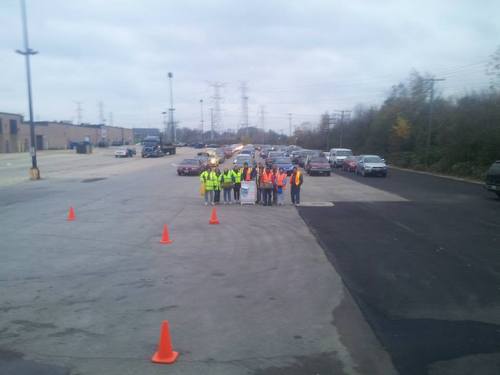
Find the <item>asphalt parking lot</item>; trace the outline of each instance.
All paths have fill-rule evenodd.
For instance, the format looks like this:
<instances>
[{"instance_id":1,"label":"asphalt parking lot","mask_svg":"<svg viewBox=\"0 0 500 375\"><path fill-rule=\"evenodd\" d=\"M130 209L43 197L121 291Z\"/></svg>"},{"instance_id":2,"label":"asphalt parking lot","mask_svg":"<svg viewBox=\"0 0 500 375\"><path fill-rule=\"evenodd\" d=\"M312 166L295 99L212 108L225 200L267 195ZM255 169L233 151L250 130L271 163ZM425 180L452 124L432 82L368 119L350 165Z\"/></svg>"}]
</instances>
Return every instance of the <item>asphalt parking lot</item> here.
<instances>
[{"instance_id":1,"label":"asphalt parking lot","mask_svg":"<svg viewBox=\"0 0 500 375\"><path fill-rule=\"evenodd\" d=\"M305 177L301 207L218 206L219 226L208 226L210 210L202 204L197 177L177 177L175 167L182 158L192 156L195 150L182 148L176 156L157 159L114 159L110 150L89 155L41 156L42 181L22 182L23 162L7 167L0 158L0 234L2 238L0 272L0 373L29 374L392 374L497 374L500 362L498 343L498 254L499 202L475 185L393 170L388 178L364 178L338 172L330 177ZM181 353L177 362L169 366L152 364L149 359L156 349L161 321L169 320L174 348ZM162 225L167 224L174 244L160 245ZM75 207L76 221L66 221L68 207ZM307 207L308 203L333 202L334 207Z\"/></svg>"}]
</instances>

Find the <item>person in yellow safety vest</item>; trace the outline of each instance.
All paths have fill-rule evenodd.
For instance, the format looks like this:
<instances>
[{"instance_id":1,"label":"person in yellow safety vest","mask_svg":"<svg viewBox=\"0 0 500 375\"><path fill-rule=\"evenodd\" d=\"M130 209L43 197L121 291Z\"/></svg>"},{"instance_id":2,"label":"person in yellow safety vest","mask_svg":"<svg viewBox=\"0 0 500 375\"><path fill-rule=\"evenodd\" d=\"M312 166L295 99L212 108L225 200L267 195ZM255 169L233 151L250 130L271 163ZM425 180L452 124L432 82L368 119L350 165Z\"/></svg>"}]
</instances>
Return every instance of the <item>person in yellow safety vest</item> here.
<instances>
[{"instance_id":1,"label":"person in yellow safety vest","mask_svg":"<svg viewBox=\"0 0 500 375\"><path fill-rule=\"evenodd\" d=\"M241 180L242 174L240 170L235 166L232 171L232 172L234 179L234 184L233 188L234 196L234 200L237 204L238 203L240 202L240 198Z\"/></svg>"},{"instance_id":2,"label":"person in yellow safety vest","mask_svg":"<svg viewBox=\"0 0 500 375\"><path fill-rule=\"evenodd\" d=\"M205 196L205 203L206 207L209 204L214 205L214 189L217 182L217 177L214 170L216 168L206 168L200 175L200 180L204 187L205 191L204 198Z\"/></svg>"},{"instance_id":3,"label":"person in yellow safety vest","mask_svg":"<svg viewBox=\"0 0 500 375\"><path fill-rule=\"evenodd\" d=\"M233 187L234 180L234 176L232 172L228 168L224 168L224 170L220 177L220 183L223 190L223 194L224 204L231 204L231 191Z\"/></svg>"},{"instance_id":4,"label":"person in yellow safety vest","mask_svg":"<svg viewBox=\"0 0 500 375\"><path fill-rule=\"evenodd\" d=\"M292 173L290 177L291 194L291 198L292 204L296 205L300 204L300 192L301 186L303 183L303 178L302 173L296 168L298 167L293 167Z\"/></svg>"},{"instance_id":5,"label":"person in yellow safety vest","mask_svg":"<svg viewBox=\"0 0 500 375\"><path fill-rule=\"evenodd\" d=\"M283 168L279 168L279 170L276 176L276 180L275 181L276 185L277 197L277 205L279 206L284 204L284 189L285 191L287 180L286 182L287 177L287 173L285 172Z\"/></svg>"},{"instance_id":6,"label":"person in yellow safety vest","mask_svg":"<svg viewBox=\"0 0 500 375\"><path fill-rule=\"evenodd\" d=\"M214 183L214 203L216 204L220 203L221 182L220 184L220 182L221 172L219 168L215 168L215 171L216 179Z\"/></svg>"}]
</instances>

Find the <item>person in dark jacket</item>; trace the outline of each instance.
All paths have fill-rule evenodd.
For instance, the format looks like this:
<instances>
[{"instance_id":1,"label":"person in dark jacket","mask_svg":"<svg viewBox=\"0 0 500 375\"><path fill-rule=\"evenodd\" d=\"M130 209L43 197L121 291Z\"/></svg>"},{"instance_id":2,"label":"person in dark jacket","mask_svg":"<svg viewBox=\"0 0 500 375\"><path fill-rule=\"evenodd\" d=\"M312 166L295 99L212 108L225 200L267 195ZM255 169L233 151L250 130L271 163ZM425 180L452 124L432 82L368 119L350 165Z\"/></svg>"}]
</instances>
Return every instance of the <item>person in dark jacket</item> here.
<instances>
[{"instance_id":1,"label":"person in dark jacket","mask_svg":"<svg viewBox=\"0 0 500 375\"><path fill-rule=\"evenodd\" d=\"M301 172L296 168L298 167L294 167L292 171L292 173L290 177L291 197L292 204L296 205L300 204L300 190L303 183L303 176Z\"/></svg>"}]
</instances>

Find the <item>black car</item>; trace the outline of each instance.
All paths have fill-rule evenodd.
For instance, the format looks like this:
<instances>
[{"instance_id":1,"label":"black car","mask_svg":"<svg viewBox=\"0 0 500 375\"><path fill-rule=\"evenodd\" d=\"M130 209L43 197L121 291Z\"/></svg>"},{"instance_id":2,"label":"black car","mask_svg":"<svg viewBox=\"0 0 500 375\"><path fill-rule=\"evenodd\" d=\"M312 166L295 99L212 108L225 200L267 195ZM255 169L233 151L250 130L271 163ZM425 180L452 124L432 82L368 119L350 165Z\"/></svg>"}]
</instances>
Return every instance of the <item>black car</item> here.
<instances>
[{"instance_id":1,"label":"black car","mask_svg":"<svg viewBox=\"0 0 500 375\"><path fill-rule=\"evenodd\" d=\"M492 164L487 172L486 177L485 186L488 190L496 193L499 198L500 198L500 160L498 160Z\"/></svg>"}]
</instances>

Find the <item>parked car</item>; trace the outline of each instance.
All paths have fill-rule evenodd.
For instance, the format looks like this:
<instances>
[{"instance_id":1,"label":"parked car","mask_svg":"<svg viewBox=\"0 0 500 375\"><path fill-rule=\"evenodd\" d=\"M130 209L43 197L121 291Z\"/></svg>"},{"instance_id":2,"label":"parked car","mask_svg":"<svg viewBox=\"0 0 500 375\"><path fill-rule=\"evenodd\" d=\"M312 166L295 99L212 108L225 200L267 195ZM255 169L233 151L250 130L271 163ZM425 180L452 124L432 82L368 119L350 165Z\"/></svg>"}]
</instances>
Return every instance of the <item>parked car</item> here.
<instances>
[{"instance_id":1,"label":"parked car","mask_svg":"<svg viewBox=\"0 0 500 375\"><path fill-rule=\"evenodd\" d=\"M202 162L201 160L194 158L192 159L185 159L180 162L177 168L177 172L179 176L186 175L199 175L203 169Z\"/></svg>"},{"instance_id":2,"label":"parked car","mask_svg":"<svg viewBox=\"0 0 500 375\"><path fill-rule=\"evenodd\" d=\"M350 172L356 172L356 170L358 162L358 157L356 156L348 156L343 160L342 169L343 171Z\"/></svg>"},{"instance_id":3,"label":"parked car","mask_svg":"<svg viewBox=\"0 0 500 375\"><path fill-rule=\"evenodd\" d=\"M485 186L488 190L496 193L499 198L500 198L500 160L498 160L491 165L486 175Z\"/></svg>"},{"instance_id":4,"label":"parked car","mask_svg":"<svg viewBox=\"0 0 500 375\"><path fill-rule=\"evenodd\" d=\"M239 154L241 155L237 155L233 162L234 165L239 166L244 166L242 165L246 162L249 164L247 165L252 165L252 158L250 155L246 154Z\"/></svg>"},{"instance_id":5,"label":"parked car","mask_svg":"<svg viewBox=\"0 0 500 375\"><path fill-rule=\"evenodd\" d=\"M294 166L290 158L288 157L276 157L278 158L273 158L272 165L275 165L278 169L282 167L289 177L290 176L292 172Z\"/></svg>"},{"instance_id":6,"label":"parked car","mask_svg":"<svg viewBox=\"0 0 500 375\"><path fill-rule=\"evenodd\" d=\"M116 149L114 154L116 158L121 157L134 157L132 156L136 155L136 149L132 147L122 147L118 149Z\"/></svg>"},{"instance_id":7,"label":"parked car","mask_svg":"<svg viewBox=\"0 0 500 375\"><path fill-rule=\"evenodd\" d=\"M207 167L209 163L209 157L205 155L198 155L194 158L197 160L199 160L203 169Z\"/></svg>"},{"instance_id":8,"label":"parked car","mask_svg":"<svg viewBox=\"0 0 500 375\"><path fill-rule=\"evenodd\" d=\"M305 168L305 167L307 160L308 157L320 157L322 156L321 151L317 150L303 150L299 155L297 163L300 166Z\"/></svg>"},{"instance_id":9,"label":"parked car","mask_svg":"<svg viewBox=\"0 0 500 375\"><path fill-rule=\"evenodd\" d=\"M331 168L329 163L327 159L323 156L311 156L309 155L306 162L305 167L306 172L310 175L316 174L317 175L325 175L330 176L331 172Z\"/></svg>"},{"instance_id":10,"label":"parked car","mask_svg":"<svg viewBox=\"0 0 500 375\"><path fill-rule=\"evenodd\" d=\"M219 148L217 149L216 150L216 156L217 154L219 164L222 164L225 160L225 153L223 148Z\"/></svg>"},{"instance_id":11,"label":"parked car","mask_svg":"<svg viewBox=\"0 0 500 375\"><path fill-rule=\"evenodd\" d=\"M352 156L353 154L351 149L343 148L332 148L330 151L330 156L329 161L333 169L334 168L340 168L342 165L344 159L349 156Z\"/></svg>"},{"instance_id":12,"label":"parked car","mask_svg":"<svg viewBox=\"0 0 500 375\"><path fill-rule=\"evenodd\" d=\"M387 166L384 159L377 155L365 155L359 159L356 170L356 174L360 174L364 177L371 175L379 175L383 177L387 177Z\"/></svg>"},{"instance_id":13,"label":"parked car","mask_svg":"<svg viewBox=\"0 0 500 375\"><path fill-rule=\"evenodd\" d=\"M278 158L282 158L286 157L284 152L278 151L269 151L265 160L265 165L270 167L273 163L273 159Z\"/></svg>"},{"instance_id":14,"label":"parked car","mask_svg":"<svg viewBox=\"0 0 500 375\"><path fill-rule=\"evenodd\" d=\"M219 165L219 161L214 149L207 149L204 151L199 152L198 151L197 156L203 156L207 158L207 165L211 167L214 166L216 166L215 167Z\"/></svg>"}]
</instances>

